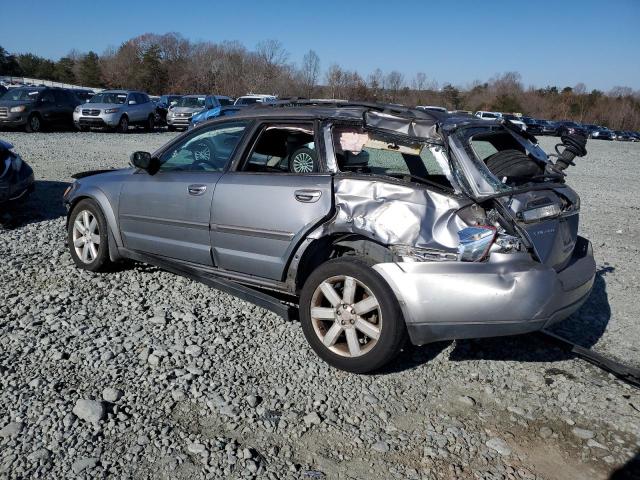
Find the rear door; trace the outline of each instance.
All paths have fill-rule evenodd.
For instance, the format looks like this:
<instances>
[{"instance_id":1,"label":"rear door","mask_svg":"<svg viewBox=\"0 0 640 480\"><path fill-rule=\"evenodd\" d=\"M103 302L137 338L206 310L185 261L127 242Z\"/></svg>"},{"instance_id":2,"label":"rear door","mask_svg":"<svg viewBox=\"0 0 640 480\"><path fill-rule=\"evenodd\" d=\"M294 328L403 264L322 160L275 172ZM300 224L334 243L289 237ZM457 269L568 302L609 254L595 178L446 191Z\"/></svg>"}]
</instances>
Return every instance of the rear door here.
<instances>
[{"instance_id":1,"label":"rear door","mask_svg":"<svg viewBox=\"0 0 640 480\"><path fill-rule=\"evenodd\" d=\"M214 193L211 223L211 238L215 262L221 267L229 270L277 280L282 278L287 262L295 247L313 227L330 214L332 207L332 178L320 161L318 152L319 138L314 123L310 122L294 123L265 123L260 125L238 164L221 178ZM303 173L295 173L292 161L303 150L315 163Z\"/></svg>"},{"instance_id":2,"label":"rear door","mask_svg":"<svg viewBox=\"0 0 640 480\"><path fill-rule=\"evenodd\" d=\"M160 156L161 167L154 176L142 171L134 173L125 181L121 194L118 213L121 232L126 248L137 251L204 265L213 265L209 232L210 228L211 204L216 186L245 130L246 122L225 122L199 129L170 145Z\"/></svg>"}]
</instances>

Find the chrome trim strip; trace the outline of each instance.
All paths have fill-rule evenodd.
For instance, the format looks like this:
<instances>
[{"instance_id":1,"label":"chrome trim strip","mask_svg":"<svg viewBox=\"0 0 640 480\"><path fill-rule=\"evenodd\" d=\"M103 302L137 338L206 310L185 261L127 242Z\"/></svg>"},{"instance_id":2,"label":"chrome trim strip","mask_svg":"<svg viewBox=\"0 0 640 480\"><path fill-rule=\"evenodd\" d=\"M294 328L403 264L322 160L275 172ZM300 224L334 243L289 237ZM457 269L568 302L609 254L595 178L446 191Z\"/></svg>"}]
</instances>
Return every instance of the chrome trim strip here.
<instances>
[{"instance_id":1,"label":"chrome trim strip","mask_svg":"<svg viewBox=\"0 0 640 480\"><path fill-rule=\"evenodd\" d=\"M191 222L181 220L176 220L156 217L136 215L130 214L120 214L120 219L125 219L155 223L179 226L184 227L203 230L209 230L209 223Z\"/></svg>"},{"instance_id":2,"label":"chrome trim strip","mask_svg":"<svg viewBox=\"0 0 640 480\"><path fill-rule=\"evenodd\" d=\"M286 232L267 229L262 229L229 225L211 224L211 229L222 233L226 233L250 236L262 237L288 241L292 240L295 234L291 232Z\"/></svg>"}]
</instances>

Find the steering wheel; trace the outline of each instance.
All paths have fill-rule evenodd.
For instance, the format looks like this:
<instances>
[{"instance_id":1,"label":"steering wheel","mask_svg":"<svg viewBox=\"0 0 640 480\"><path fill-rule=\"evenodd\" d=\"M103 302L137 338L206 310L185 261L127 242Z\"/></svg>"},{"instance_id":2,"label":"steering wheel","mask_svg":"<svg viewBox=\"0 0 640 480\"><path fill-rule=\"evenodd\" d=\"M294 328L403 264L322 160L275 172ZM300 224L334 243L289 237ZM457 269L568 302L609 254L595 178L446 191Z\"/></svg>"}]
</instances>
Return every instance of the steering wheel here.
<instances>
[{"instance_id":1,"label":"steering wheel","mask_svg":"<svg viewBox=\"0 0 640 480\"><path fill-rule=\"evenodd\" d=\"M220 168L216 159L216 153L212 144L204 139L196 142L188 147L193 156L193 166L197 167L201 167L205 170L207 166L216 169Z\"/></svg>"}]
</instances>

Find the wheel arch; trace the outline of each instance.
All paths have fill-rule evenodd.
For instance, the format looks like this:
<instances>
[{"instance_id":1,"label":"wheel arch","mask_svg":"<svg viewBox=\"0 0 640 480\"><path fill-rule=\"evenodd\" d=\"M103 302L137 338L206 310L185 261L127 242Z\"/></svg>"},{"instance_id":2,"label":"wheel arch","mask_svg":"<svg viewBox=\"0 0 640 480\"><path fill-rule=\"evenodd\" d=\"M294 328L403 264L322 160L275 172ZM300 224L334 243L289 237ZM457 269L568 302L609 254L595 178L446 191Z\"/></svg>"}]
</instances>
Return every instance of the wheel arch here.
<instances>
[{"instance_id":1,"label":"wheel arch","mask_svg":"<svg viewBox=\"0 0 640 480\"><path fill-rule=\"evenodd\" d=\"M80 201L87 199L93 200L101 210L104 216L108 226L110 243L113 241L115 247L122 247L123 244L118 226L117 217L115 212L106 194L97 187L78 192L68 203L68 209L66 219L66 229L68 227L70 216L73 210Z\"/></svg>"},{"instance_id":2,"label":"wheel arch","mask_svg":"<svg viewBox=\"0 0 640 480\"><path fill-rule=\"evenodd\" d=\"M349 255L357 256L370 265L393 261L394 256L388 246L364 235L347 232L341 232L323 236L316 239L309 238L298 248L288 269L287 282L290 291L298 293L311 273L323 263L331 259Z\"/></svg>"}]
</instances>

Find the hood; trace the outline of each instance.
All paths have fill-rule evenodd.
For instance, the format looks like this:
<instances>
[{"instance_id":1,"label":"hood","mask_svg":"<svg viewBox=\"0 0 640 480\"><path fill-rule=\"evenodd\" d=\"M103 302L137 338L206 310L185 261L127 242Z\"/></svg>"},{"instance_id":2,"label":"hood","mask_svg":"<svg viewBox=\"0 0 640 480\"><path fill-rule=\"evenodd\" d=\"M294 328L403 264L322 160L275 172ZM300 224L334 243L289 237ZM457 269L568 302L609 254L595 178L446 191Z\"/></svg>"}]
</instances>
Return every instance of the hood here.
<instances>
[{"instance_id":1,"label":"hood","mask_svg":"<svg viewBox=\"0 0 640 480\"><path fill-rule=\"evenodd\" d=\"M97 182L101 182L105 180L117 179L119 177L131 174L134 170L133 166L128 168L105 170L93 170L76 173L71 176L76 180L80 180L83 184L96 181Z\"/></svg>"},{"instance_id":2,"label":"hood","mask_svg":"<svg viewBox=\"0 0 640 480\"><path fill-rule=\"evenodd\" d=\"M82 103L78 105L81 109L101 109L99 110L118 108L123 108L127 106L126 104L103 103L95 103L85 102L87 103Z\"/></svg>"},{"instance_id":3,"label":"hood","mask_svg":"<svg viewBox=\"0 0 640 480\"><path fill-rule=\"evenodd\" d=\"M189 113L193 114L197 112L201 112L203 109L203 107L174 107L170 109L171 114L172 113Z\"/></svg>"},{"instance_id":4,"label":"hood","mask_svg":"<svg viewBox=\"0 0 640 480\"><path fill-rule=\"evenodd\" d=\"M14 146L6 141L0 140L0 150L11 150Z\"/></svg>"}]
</instances>

